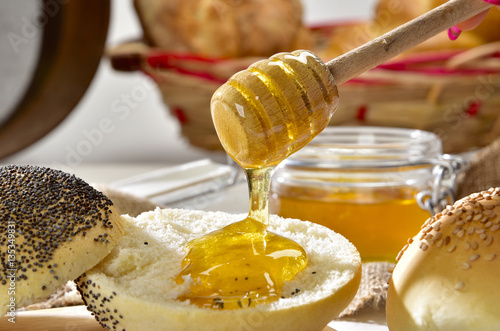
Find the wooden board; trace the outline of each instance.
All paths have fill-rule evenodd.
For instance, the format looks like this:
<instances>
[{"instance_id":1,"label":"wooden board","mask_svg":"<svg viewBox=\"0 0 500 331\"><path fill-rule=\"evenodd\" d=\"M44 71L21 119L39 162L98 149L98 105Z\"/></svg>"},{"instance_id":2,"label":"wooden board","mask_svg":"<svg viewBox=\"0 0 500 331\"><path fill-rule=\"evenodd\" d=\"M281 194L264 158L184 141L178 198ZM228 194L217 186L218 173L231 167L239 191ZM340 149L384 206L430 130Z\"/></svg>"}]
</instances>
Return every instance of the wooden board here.
<instances>
[{"instance_id":1,"label":"wooden board","mask_svg":"<svg viewBox=\"0 0 500 331\"><path fill-rule=\"evenodd\" d=\"M15 317L15 323L9 322L9 314L0 319L0 330L10 331L12 330L49 331L100 331L104 330L87 310L85 306L75 306L71 307L58 308L16 312Z\"/></svg>"},{"instance_id":2,"label":"wooden board","mask_svg":"<svg viewBox=\"0 0 500 331\"><path fill-rule=\"evenodd\" d=\"M35 142L55 128L75 107L88 88L96 71L103 53L108 28L110 12L110 0L73 0L61 2L57 10L57 14L47 20L43 25L43 29L40 54L36 68L30 84L9 118L3 124L0 128L0 159L21 150ZM44 12L50 12L57 1L45 0L40 0Z\"/></svg>"},{"instance_id":3,"label":"wooden board","mask_svg":"<svg viewBox=\"0 0 500 331\"><path fill-rule=\"evenodd\" d=\"M14 323L8 321L9 315L0 319L0 330L7 331L23 330L38 331L101 331L106 329L102 328L94 318L87 310L85 306L69 307L17 312ZM335 331L327 327L322 331Z\"/></svg>"}]
</instances>

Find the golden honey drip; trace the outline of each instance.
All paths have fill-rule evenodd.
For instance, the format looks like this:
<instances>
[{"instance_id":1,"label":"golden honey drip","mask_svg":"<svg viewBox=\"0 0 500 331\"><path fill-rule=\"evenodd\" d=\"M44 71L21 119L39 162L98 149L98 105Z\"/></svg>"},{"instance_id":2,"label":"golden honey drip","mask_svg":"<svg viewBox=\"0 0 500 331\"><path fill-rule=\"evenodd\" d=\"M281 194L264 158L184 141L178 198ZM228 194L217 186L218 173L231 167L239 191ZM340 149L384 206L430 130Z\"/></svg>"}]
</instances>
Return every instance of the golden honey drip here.
<instances>
[{"instance_id":1,"label":"golden honey drip","mask_svg":"<svg viewBox=\"0 0 500 331\"><path fill-rule=\"evenodd\" d=\"M184 300L189 299L191 303L204 307L229 309L249 307L261 303L267 303L277 300L282 296L281 289L285 281L290 280L307 265L307 259L305 251L295 242L267 231L262 223L249 217L241 221L193 241L189 245L190 251L184 260L186 267L178 277L188 275L195 279L189 293L179 299Z\"/></svg>"},{"instance_id":2,"label":"golden honey drip","mask_svg":"<svg viewBox=\"0 0 500 331\"><path fill-rule=\"evenodd\" d=\"M247 70L235 75L216 92L212 100L212 115L219 138L226 151L247 172L250 200L250 209L248 218L194 240L188 244L188 253L183 261L183 269L176 279L179 284L191 278L192 283L188 292L178 299L187 300L199 306L223 309L242 308L277 300L283 296L282 289L285 282L292 279L307 266L308 261L306 253L298 243L268 231L269 201L270 178L274 167L285 158L305 145L326 127L337 105L338 97L333 78L319 58L308 52L281 53L253 65Z\"/></svg>"}]
</instances>

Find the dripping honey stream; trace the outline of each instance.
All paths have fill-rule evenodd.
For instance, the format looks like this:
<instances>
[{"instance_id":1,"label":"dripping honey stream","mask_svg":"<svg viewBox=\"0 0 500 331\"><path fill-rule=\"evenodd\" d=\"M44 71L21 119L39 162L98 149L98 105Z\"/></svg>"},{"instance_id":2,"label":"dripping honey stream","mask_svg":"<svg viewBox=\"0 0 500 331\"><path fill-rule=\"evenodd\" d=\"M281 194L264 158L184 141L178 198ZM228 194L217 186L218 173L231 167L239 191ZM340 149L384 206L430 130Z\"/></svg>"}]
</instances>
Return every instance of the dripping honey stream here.
<instances>
[{"instance_id":1,"label":"dripping honey stream","mask_svg":"<svg viewBox=\"0 0 500 331\"><path fill-rule=\"evenodd\" d=\"M189 251L183 261L183 270L177 278L177 282L183 282L186 276L193 280L189 292L178 299L187 300L201 307L207 307L221 309L230 309L250 307L262 303L267 303L277 300L283 296L282 289L284 282L291 280L299 272L306 267L308 262L306 253L300 245L291 240L268 231L267 226L269 218L268 199L271 176L274 166L261 169L246 169L249 184L250 208L248 217L241 221L229 225L222 229L218 230L196 239L187 244Z\"/></svg>"},{"instance_id":2,"label":"dripping honey stream","mask_svg":"<svg viewBox=\"0 0 500 331\"><path fill-rule=\"evenodd\" d=\"M257 304L275 301L290 294L283 294L283 285L307 266L308 260L305 250L294 241L269 231L269 193L272 173L275 167L288 156L304 146L325 128L337 106L338 96L332 76L318 57L308 51L298 51L277 56L254 64L251 76L238 80L233 77L233 83L225 85L213 96L212 115L218 136L225 150L246 172L249 191L249 213L245 219L194 240L187 245L188 252L183 261L183 269L176 279L178 283L192 281L189 291L178 299L187 300L201 307L224 309L251 307ZM226 87L241 98L231 104L219 102L218 96ZM278 72L289 84L283 89L283 79L276 81L270 78ZM307 109L305 115L295 116L299 109ZM303 95L300 99L291 97L289 93Z\"/></svg>"}]
</instances>

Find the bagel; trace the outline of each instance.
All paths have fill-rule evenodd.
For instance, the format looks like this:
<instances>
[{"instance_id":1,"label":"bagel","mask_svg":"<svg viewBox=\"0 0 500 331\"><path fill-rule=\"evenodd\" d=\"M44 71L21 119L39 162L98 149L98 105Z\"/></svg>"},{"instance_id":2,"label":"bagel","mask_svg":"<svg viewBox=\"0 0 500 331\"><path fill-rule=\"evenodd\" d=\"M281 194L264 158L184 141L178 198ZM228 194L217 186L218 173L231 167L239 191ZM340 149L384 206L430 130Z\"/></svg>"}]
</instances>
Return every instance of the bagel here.
<instances>
[{"instance_id":1,"label":"bagel","mask_svg":"<svg viewBox=\"0 0 500 331\"><path fill-rule=\"evenodd\" d=\"M323 226L308 222L271 216L269 230L298 242L305 250L309 259L308 266L285 285L283 298L268 304L259 304L239 309L225 309L201 308L187 301L175 300L187 290L185 284L178 284L173 280L181 270L181 262L186 253L185 244L191 240L244 218L244 216L224 213L157 208L153 211L144 213L135 218L122 216L126 234L120 242L104 260L76 280L77 285L88 308L104 328L115 330L204 330L257 330L262 331L269 330L306 331L321 330L350 303L358 289L361 273L361 260L356 249L347 239Z\"/></svg>"},{"instance_id":2,"label":"bagel","mask_svg":"<svg viewBox=\"0 0 500 331\"><path fill-rule=\"evenodd\" d=\"M109 199L79 178L61 171L41 167L12 165L0 167L0 265L2 269L0 273L0 316L8 312L14 313L16 309L43 299L54 292L56 288L77 277L94 266L108 254L123 234L120 218Z\"/></svg>"},{"instance_id":3,"label":"bagel","mask_svg":"<svg viewBox=\"0 0 500 331\"><path fill-rule=\"evenodd\" d=\"M440 331L450 330L459 331L479 330L484 331L500 329L500 307L497 300L500 295L500 205L500 187L473 194L458 201L428 220L419 232L401 252L389 284L386 311L387 323L391 331L421 331L425 330Z\"/></svg>"}]
</instances>

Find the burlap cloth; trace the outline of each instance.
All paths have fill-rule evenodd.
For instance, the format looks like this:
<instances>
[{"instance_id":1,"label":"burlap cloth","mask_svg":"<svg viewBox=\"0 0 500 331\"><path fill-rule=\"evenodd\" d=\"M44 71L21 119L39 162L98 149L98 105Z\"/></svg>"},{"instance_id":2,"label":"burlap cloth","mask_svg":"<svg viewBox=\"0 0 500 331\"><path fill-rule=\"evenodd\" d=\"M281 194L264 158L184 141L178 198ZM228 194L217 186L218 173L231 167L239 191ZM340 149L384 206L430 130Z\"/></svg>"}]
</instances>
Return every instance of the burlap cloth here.
<instances>
[{"instance_id":1,"label":"burlap cloth","mask_svg":"<svg viewBox=\"0 0 500 331\"><path fill-rule=\"evenodd\" d=\"M474 193L486 190L492 187L496 187L500 186L500 138L497 138L493 143L477 152L469 163L465 172L458 177L457 198L461 198Z\"/></svg>"},{"instance_id":2,"label":"burlap cloth","mask_svg":"<svg viewBox=\"0 0 500 331\"><path fill-rule=\"evenodd\" d=\"M475 154L465 172L458 178L457 197L460 198L475 192L481 191L493 187L500 186L500 138L488 146ZM363 264L362 278L358 292L352 302L340 316L341 317L353 315L365 309L381 310L385 308L387 285L390 275L389 271L394 265L387 262L372 262ZM156 205L150 201L117 191L101 185L93 185L111 199L120 213L135 216L142 212L154 209ZM25 309L40 309L84 304L73 282L69 282L57 291L46 301L26 307Z\"/></svg>"}]
</instances>

